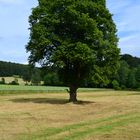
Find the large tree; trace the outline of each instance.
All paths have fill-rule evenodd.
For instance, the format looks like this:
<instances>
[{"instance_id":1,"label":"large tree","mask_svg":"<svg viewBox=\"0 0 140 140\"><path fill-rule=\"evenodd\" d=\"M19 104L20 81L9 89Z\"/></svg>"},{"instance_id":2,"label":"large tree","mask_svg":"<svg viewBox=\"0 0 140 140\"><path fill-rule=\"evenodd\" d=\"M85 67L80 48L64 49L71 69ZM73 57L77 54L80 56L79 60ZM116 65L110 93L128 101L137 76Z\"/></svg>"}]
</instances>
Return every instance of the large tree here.
<instances>
[{"instance_id":1,"label":"large tree","mask_svg":"<svg viewBox=\"0 0 140 140\"><path fill-rule=\"evenodd\" d=\"M91 71L95 71L98 75L103 76L106 78L116 71L118 64L119 54L119 50L117 46L118 39L116 33L116 27L112 19L112 16L107 8L106 9L105 0L38 0L38 6L32 9L32 13L29 18L30 28L30 39L28 44L26 48L29 53L30 51L29 61L32 65L38 62L42 65L54 66L58 68L60 77L64 79L62 80L69 86L69 90L70 96L69 101L73 102L77 101L77 90L82 80L89 76Z\"/></svg>"}]
</instances>

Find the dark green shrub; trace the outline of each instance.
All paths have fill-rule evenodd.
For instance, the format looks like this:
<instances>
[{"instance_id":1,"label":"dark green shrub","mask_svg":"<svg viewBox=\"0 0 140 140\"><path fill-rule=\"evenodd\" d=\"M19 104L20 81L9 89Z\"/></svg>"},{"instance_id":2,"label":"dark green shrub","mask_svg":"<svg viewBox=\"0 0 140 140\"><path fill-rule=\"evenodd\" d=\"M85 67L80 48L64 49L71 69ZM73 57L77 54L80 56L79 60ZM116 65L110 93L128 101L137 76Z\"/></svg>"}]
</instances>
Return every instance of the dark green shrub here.
<instances>
[{"instance_id":1,"label":"dark green shrub","mask_svg":"<svg viewBox=\"0 0 140 140\"><path fill-rule=\"evenodd\" d=\"M126 87L125 85L121 85L121 89L123 90L127 88Z\"/></svg>"},{"instance_id":2,"label":"dark green shrub","mask_svg":"<svg viewBox=\"0 0 140 140\"><path fill-rule=\"evenodd\" d=\"M10 85L19 85L19 83L15 81L13 81L8 84Z\"/></svg>"},{"instance_id":3,"label":"dark green shrub","mask_svg":"<svg viewBox=\"0 0 140 140\"><path fill-rule=\"evenodd\" d=\"M120 90L119 84L117 80L113 80L112 83L113 89L118 90Z\"/></svg>"},{"instance_id":4,"label":"dark green shrub","mask_svg":"<svg viewBox=\"0 0 140 140\"><path fill-rule=\"evenodd\" d=\"M3 78L1 78L0 84L5 84L5 79Z\"/></svg>"}]
</instances>

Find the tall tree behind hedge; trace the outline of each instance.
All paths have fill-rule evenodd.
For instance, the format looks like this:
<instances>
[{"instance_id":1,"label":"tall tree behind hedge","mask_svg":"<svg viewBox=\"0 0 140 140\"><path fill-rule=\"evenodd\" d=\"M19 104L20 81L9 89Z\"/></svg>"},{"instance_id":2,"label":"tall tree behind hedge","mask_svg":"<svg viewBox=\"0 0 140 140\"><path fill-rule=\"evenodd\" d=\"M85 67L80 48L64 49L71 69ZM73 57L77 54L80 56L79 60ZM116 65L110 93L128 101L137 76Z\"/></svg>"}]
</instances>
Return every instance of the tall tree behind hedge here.
<instances>
[{"instance_id":1,"label":"tall tree behind hedge","mask_svg":"<svg viewBox=\"0 0 140 140\"><path fill-rule=\"evenodd\" d=\"M70 96L69 101L73 102L77 101L76 93L81 81L88 77L91 71L95 71L100 77L105 76L105 79L116 72L118 65L119 54L119 50L117 46L118 39L116 33L116 27L112 19L112 16L108 10L105 5L105 0L38 0L38 7L33 8L31 16L29 17L30 29L30 39L26 48L29 53L30 51L29 61L32 65L38 62L42 65L55 65L59 70L59 74L63 79L64 82L69 86L69 90Z\"/></svg>"},{"instance_id":2,"label":"tall tree behind hedge","mask_svg":"<svg viewBox=\"0 0 140 140\"><path fill-rule=\"evenodd\" d=\"M128 76L130 70L129 69L129 64L128 66L127 62L123 61L120 62L120 67L118 71L118 79L117 79L120 85L121 86L125 86L126 88L127 84Z\"/></svg>"},{"instance_id":3,"label":"tall tree behind hedge","mask_svg":"<svg viewBox=\"0 0 140 140\"><path fill-rule=\"evenodd\" d=\"M136 75L137 87L139 87L140 89L140 64L136 70L136 74L135 77Z\"/></svg>"},{"instance_id":4,"label":"tall tree behind hedge","mask_svg":"<svg viewBox=\"0 0 140 140\"><path fill-rule=\"evenodd\" d=\"M127 85L125 85L129 88L133 88L131 89L137 88L137 84L135 74L136 76L136 72L135 69L131 69L128 74L128 76Z\"/></svg>"}]
</instances>

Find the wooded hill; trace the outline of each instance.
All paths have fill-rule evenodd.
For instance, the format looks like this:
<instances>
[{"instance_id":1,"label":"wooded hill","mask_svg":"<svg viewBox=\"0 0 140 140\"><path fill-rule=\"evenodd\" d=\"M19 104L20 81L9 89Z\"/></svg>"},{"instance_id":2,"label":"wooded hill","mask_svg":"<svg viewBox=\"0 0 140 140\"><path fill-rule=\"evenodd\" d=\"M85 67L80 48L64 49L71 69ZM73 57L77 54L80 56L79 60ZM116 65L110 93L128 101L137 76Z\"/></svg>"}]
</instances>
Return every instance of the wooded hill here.
<instances>
[{"instance_id":1,"label":"wooded hill","mask_svg":"<svg viewBox=\"0 0 140 140\"><path fill-rule=\"evenodd\" d=\"M0 61L0 77L3 77L0 80L0 84L4 84L6 82L2 82L4 81L4 77L18 77L24 79L22 80L26 82L27 85L27 82L31 82L31 84L36 85L38 85L42 79L41 79L40 75L40 71L39 68L35 68L33 69L28 65L21 64L9 62ZM16 83L16 78L13 82L12 80L13 84L18 84L18 80ZM10 82L9 84L11 84Z\"/></svg>"},{"instance_id":2,"label":"wooded hill","mask_svg":"<svg viewBox=\"0 0 140 140\"><path fill-rule=\"evenodd\" d=\"M125 55L121 55L121 60L122 60L126 61L128 65L132 68L137 67L140 65L140 58L136 57L134 57L128 54L123 54Z\"/></svg>"},{"instance_id":3,"label":"wooded hill","mask_svg":"<svg viewBox=\"0 0 140 140\"><path fill-rule=\"evenodd\" d=\"M112 87L117 89L122 88L120 89L127 88L140 88L140 58L136 57L134 57L128 54L123 54L125 55L121 55L120 63L120 67L116 75L113 76L115 77L111 77L109 82L107 83L103 80L102 79L98 73L96 75L97 77L92 76L81 83L81 86L84 87L107 87L112 88ZM38 81L40 80L35 80L38 79L43 80L45 85L54 86L62 86L66 85L62 82L57 73L57 69L56 68L46 67L43 69L37 68L33 70L31 70L29 65L20 64L8 62L0 61L0 77L6 77L16 75L20 76L25 81L30 81L31 79L36 79L34 80L32 81ZM98 77L100 78L99 80Z\"/></svg>"},{"instance_id":4,"label":"wooded hill","mask_svg":"<svg viewBox=\"0 0 140 140\"><path fill-rule=\"evenodd\" d=\"M27 74L29 70L29 66L27 65L15 63L10 62L0 61L0 77L6 77L16 75L22 76L26 74L26 72Z\"/></svg>"},{"instance_id":5,"label":"wooded hill","mask_svg":"<svg viewBox=\"0 0 140 140\"><path fill-rule=\"evenodd\" d=\"M14 63L10 62L0 61L0 77L4 77L16 75L22 76L27 74L29 71L29 67L30 69L29 65ZM138 67L140 64L140 58L136 57L134 57L128 54L123 54L125 55L121 55L121 60L126 61L129 66L129 67L134 68Z\"/></svg>"}]
</instances>

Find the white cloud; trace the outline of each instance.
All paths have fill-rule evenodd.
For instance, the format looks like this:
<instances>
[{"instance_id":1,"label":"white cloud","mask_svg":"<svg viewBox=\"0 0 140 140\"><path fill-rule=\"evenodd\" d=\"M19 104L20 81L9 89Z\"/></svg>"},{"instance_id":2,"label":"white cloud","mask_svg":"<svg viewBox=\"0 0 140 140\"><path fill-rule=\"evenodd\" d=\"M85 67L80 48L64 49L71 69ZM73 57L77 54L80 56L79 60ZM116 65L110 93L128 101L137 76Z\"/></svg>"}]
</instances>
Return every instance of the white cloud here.
<instances>
[{"instance_id":1,"label":"white cloud","mask_svg":"<svg viewBox=\"0 0 140 140\"><path fill-rule=\"evenodd\" d=\"M0 15L1 19L0 26L0 36L6 37L19 35L23 36L24 35L28 36L29 31L28 30L29 25L28 20L28 18L31 13L31 8L32 8L28 2L27 0L23 0L21 1L25 3L20 4L22 3L18 2L19 1L21 0L14 0L12 1L11 2L15 1L13 2L17 3L15 2L20 3L19 5L14 4L10 4L6 5L0 4ZM2 1L6 2L5 0ZM6 1L9 2L9 0Z\"/></svg>"},{"instance_id":2,"label":"white cloud","mask_svg":"<svg viewBox=\"0 0 140 140\"><path fill-rule=\"evenodd\" d=\"M117 26L118 31L118 35L120 39L119 42L119 46L121 49L121 51L124 55L124 53L128 53L135 56L140 56L140 30L139 26L140 20L140 13L139 15L140 7L140 2L139 0L135 0L135 2L132 0L107 0L107 6L113 15L114 15L113 18Z\"/></svg>"},{"instance_id":3,"label":"white cloud","mask_svg":"<svg viewBox=\"0 0 140 140\"><path fill-rule=\"evenodd\" d=\"M138 34L134 34L129 36L123 37L120 39L119 46L121 47L121 51L124 55L126 53L131 54L131 55L140 57L140 33Z\"/></svg>"},{"instance_id":4,"label":"white cloud","mask_svg":"<svg viewBox=\"0 0 140 140\"><path fill-rule=\"evenodd\" d=\"M27 62L28 54L26 53L25 46L27 44L29 36L29 32L28 27L29 27L28 18L31 13L31 8L37 5L37 0L0 0L0 15L1 19L0 26L0 60L6 61L10 61L19 63L23 63Z\"/></svg>"},{"instance_id":5,"label":"white cloud","mask_svg":"<svg viewBox=\"0 0 140 140\"><path fill-rule=\"evenodd\" d=\"M133 0L116 0L118 1L114 0L113 1L111 0L107 0L107 6L112 14L114 15L113 17L115 20L118 26L119 25L121 24L122 25L129 24L130 26L130 22L134 21L135 20L139 20L135 17L139 17L140 5L136 4L133 2L131 1Z\"/></svg>"},{"instance_id":6,"label":"white cloud","mask_svg":"<svg viewBox=\"0 0 140 140\"><path fill-rule=\"evenodd\" d=\"M31 13L31 8L37 5L37 0L0 0L0 15L1 19L0 26L0 60L10 61L24 63L27 61L27 55L29 54L26 54L25 45L27 44L29 35L28 26L29 28L28 18ZM139 56L140 58L140 29L139 25L140 21L140 13L139 15L140 7L140 0L128 0L107 0L107 6L112 14L114 15L113 18L117 26L118 31L118 35L120 39L119 42L119 47L120 47L122 51L120 52L124 53L128 53L135 56Z\"/></svg>"},{"instance_id":7,"label":"white cloud","mask_svg":"<svg viewBox=\"0 0 140 140\"><path fill-rule=\"evenodd\" d=\"M140 13L139 15L140 7L140 0L139 3L137 1L136 3L131 0L120 0L114 1L116 0L111 1L113 0L108 0L107 2L109 9L114 15L113 17L117 25L118 30L119 32L126 31L124 32L128 31L132 31L136 30L136 31L140 30L139 26L140 20Z\"/></svg>"}]
</instances>

